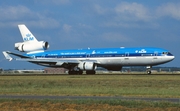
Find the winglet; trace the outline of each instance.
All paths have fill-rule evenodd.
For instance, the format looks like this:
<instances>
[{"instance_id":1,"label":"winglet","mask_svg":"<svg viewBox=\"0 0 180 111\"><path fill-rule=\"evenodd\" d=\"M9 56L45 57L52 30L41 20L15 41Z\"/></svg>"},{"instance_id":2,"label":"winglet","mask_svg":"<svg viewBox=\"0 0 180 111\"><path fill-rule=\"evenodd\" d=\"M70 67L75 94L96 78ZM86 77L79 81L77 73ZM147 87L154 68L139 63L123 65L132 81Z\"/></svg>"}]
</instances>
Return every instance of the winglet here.
<instances>
[{"instance_id":1,"label":"winglet","mask_svg":"<svg viewBox=\"0 0 180 111\"><path fill-rule=\"evenodd\" d=\"M9 59L7 60L11 61L14 59L5 51L3 51L3 53L6 59Z\"/></svg>"}]
</instances>

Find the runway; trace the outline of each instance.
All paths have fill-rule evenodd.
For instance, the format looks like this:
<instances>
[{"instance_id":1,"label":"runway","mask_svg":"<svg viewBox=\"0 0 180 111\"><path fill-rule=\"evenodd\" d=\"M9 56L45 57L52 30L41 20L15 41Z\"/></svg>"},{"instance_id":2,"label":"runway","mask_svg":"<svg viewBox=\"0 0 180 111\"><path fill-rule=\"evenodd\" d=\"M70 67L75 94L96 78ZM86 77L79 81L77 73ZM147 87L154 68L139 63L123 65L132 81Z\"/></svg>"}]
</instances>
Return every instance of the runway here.
<instances>
[{"instance_id":1,"label":"runway","mask_svg":"<svg viewBox=\"0 0 180 111\"><path fill-rule=\"evenodd\" d=\"M158 73L147 75L149 74L143 73L122 73L108 74L110 73L105 74L101 73L103 74L98 73L100 74L89 74L75 75L73 76L93 76L91 75L96 76L110 76L108 75L112 76L116 76L114 75L119 76L133 76L131 75L140 76L146 75L149 76L166 76L164 75L169 76L180 76L180 73ZM7 73L3 74L0 74L0 76L71 76L73 75L65 74L39 74L33 73L35 74L29 73L23 73L21 74L17 73L13 73L5 74Z\"/></svg>"},{"instance_id":2,"label":"runway","mask_svg":"<svg viewBox=\"0 0 180 111\"><path fill-rule=\"evenodd\" d=\"M0 95L0 99L44 99L59 100L79 100L77 99L81 100L84 99L99 100L128 100L141 101L145 101L160 102L160 101L167 102L180 103L180 98L146 98L142 97L144 98L138 97L120 97L122 96L115 97L111 96L113 97L103 96L46 96L30 95Z\"/></svg>"}]
</instances>

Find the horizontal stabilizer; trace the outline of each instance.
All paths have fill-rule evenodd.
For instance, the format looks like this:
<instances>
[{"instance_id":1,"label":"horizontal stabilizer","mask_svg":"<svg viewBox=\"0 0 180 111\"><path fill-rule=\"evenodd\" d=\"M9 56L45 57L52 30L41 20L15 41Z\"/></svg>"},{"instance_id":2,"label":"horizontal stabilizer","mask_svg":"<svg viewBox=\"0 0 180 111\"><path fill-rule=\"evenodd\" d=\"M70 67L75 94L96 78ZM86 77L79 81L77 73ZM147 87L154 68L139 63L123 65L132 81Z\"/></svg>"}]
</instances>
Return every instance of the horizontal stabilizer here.
<instances>
[{"instance_id":1,"label":"horizontal stabilizer","mask_svg":"<svg viewBox=\"0 0 180 111\"><path fill-rule=\"evenodd\" d=\"M6 59L9 59L7 60L12 61L13 58L5 51L3 51L3 53Z\"/></svg>"},{"instance_id":2,"label":"horizontal stabilizer","mask_svg":"<svg viewBox=\"0 0 180 111\"><path fill-rule=\"evenodd\" d=\"M7 56L4 57L9 56L10 57L9 53L10 54L18 57L25 58L30 58L30 57L18 54L8 51L3 51L3 54Z\"/></svg>"}]
</instances>

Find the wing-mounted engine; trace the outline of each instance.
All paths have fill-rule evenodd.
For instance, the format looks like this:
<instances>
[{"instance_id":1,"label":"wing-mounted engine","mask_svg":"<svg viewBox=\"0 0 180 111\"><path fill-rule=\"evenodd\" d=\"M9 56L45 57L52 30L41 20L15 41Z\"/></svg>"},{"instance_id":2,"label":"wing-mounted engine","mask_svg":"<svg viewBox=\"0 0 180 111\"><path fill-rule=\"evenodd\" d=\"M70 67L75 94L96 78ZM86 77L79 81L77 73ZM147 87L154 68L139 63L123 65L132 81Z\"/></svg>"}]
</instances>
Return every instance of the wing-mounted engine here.
<instances>
[{"instance_id":1,"label":"wing-mounted engine","mask_svg":"<svg viewBox=\"0 0 180 111\"><path fill-rule=\"evenodd\" d=\"M46 50L50 47L49 46L48 42L42 41L38 41L36 42L23 42L15 43L15 49L22 52L39 51L40 50Z\"/></svg>"},{"instance_id":2,"label":"wing-mounted engine","mask_svg":"<svg viewBox=\"0 0 180 111\"><path fill-rule=\"evenodd\" d=\"M78 68L81 70L95 70L97 67L95 63L93 62L81 62L78 64Z\"/></svg>"}]
</instances>

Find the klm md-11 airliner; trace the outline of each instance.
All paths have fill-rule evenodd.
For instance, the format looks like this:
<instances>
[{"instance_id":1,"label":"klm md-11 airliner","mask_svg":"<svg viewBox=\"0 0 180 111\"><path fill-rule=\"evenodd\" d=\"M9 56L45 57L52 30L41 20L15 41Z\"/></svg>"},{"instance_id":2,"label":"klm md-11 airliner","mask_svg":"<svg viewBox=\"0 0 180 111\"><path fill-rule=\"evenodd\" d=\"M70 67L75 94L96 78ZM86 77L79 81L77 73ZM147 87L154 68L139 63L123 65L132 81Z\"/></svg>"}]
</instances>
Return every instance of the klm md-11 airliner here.
<instances>
[{"instance_id":1,"label":"klm md-11 airliner","mask_svg":"<svg viewBox=\"0 0 180 111\"><path fill-rule=\"evenodd\" d=\"M89 48L85 49L65 50L44 51L49 48L49 46L48 42L42 41L38 41L35 37L23 23L22 25L18 25L21 34L23 39L23 42L15 43L15 49L21 52L26 52L28 53L22 55L8 51L3 51L4 56L10 61L14 59L20 61L27 61L36 64L49 67L53 67L57 68L60 67L65 68L69 70L68 73L71 74L83 74L83 71L86 71L86 74L95 74L96 72L96 68L98 67L102 67L108 70L113 71L119 71L121 70L123 66L146 66L147 70L147 74L151 74L151 70L152 66L153 66L166 63L172 61L175 57L167 50L160 48L147 47L127 48L122 47L118 48L95 48L93 49ZM19 57L17 58L11 58L10 54Z\"/></svg>"}]
</instances>

